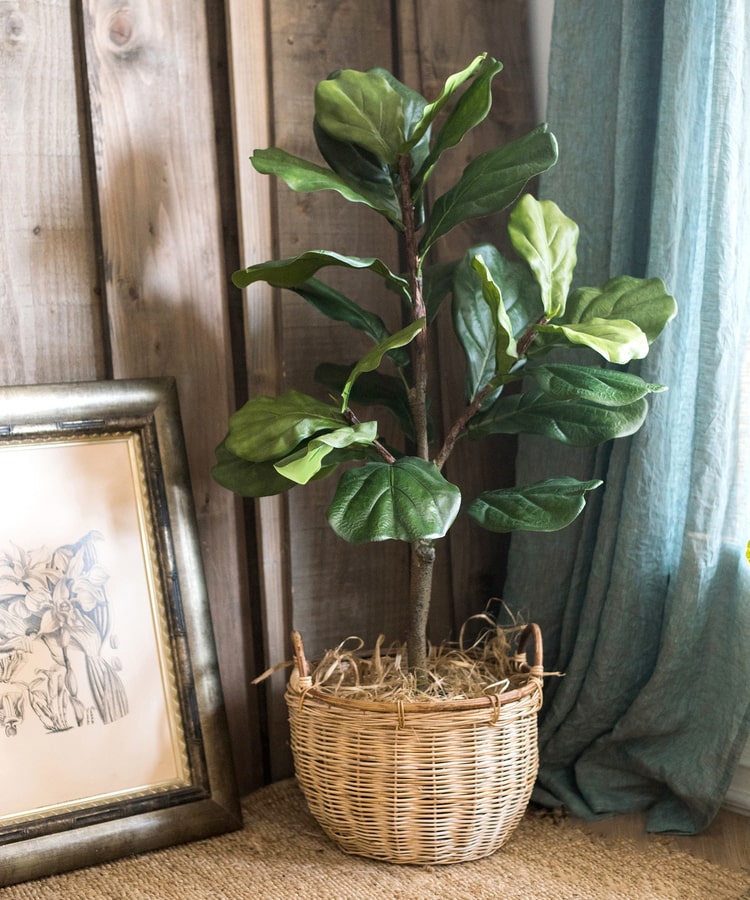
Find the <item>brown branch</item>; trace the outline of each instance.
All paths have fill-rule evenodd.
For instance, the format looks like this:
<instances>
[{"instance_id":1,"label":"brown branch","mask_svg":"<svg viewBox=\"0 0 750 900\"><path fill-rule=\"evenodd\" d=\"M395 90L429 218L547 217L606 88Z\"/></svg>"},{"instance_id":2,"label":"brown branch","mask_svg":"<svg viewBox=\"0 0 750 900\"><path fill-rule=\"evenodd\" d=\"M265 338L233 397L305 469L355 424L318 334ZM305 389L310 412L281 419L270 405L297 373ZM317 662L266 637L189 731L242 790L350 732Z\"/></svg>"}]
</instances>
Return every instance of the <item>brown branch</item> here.
<instances>
[{"instance_id":1,"label":"brown branch","mask_svg":"<svg viewBox=\"0 0 750 900\"><path fill-rule=\"evenodd\" d=\"M415 225L413 205L410 186L411 168L411 158L408 154L399 157L401 211L403 220L408 273L412 296L412 320L425 319L425 324L412 343L411 350L414 381L408 395L409 405L414 425L417 454L422 459L429 459L427 419L427 338L426 315Z\"/></svg>"},{"instance_id":2,"label":"brown branch","mask_svg":"<svg viewBox=\"0 0 750 900\"><path fill-rule=\"evenodd\" d=\"M395 463L396 459L379 440L374 439L372 445L387 463L391 464ZM343 416L351 426L361 424L361 422L351 409L348 406L343 412Z\"/></svg>"}]
</instances>

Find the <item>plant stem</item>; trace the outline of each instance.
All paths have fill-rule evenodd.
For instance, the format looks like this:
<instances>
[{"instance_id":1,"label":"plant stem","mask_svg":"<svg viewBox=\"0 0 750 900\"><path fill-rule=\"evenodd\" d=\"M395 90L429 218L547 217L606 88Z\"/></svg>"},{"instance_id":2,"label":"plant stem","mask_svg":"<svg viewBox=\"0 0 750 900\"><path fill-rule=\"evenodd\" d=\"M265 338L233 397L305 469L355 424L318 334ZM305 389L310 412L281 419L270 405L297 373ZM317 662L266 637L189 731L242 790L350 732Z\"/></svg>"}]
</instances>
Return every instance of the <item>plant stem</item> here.
<instances>
[{"instance_id":1,"label":"plant stem","mask_svg":"<svg viewBox=\"0 0 750 900\"><path fill-rule=\"evenodd\" d=\"M427 422L427 329L420 260L419 256L410 183L411 175L411 157L407 154L399 158L401 208L404 227L406 261L412 297L412 320L425 319L425 324L412 343L411 350L413 373L413 383L409 391L409 404L414 427L417 457L429 461L429 448ZM411 559L407 651L409 669L417 672L418 682L423 680L427 664L427 631L435 556L434 542L430 540L419 540L411 543Z\"/></svg>"},{"instance_id":2,"label":"plant stem","mask_svg":"<svg viewBox=\"0 0 750 900\"><path fill-rule=\"evenodd\" d=\"M400 195L404 229L406 260L412 296L412 321L425 318L425 324L412 343L412 363L414 375L414 381L409 393L409 403L414 425L417 455L424 460L429 460L429 450L427 433L427 329L421 270L416 234L413 205L410 187L411 159L407 154L399 158L400 180Z\"/></svg>"},{"instance_id":3,"label":"plant stem","mask_svg":"<svg viewBox=\"0 0 750 900\"><path fill-rule=\"evenodd\" d=\"M432 580L435 557L435 549L434 542L429 540L418 540L411 545L410 604L407 643L408 662L410 670L417 673L418 684L423 681L427 666L427 641L426 637L431 595Z\"/></svg>"}]
</instances>

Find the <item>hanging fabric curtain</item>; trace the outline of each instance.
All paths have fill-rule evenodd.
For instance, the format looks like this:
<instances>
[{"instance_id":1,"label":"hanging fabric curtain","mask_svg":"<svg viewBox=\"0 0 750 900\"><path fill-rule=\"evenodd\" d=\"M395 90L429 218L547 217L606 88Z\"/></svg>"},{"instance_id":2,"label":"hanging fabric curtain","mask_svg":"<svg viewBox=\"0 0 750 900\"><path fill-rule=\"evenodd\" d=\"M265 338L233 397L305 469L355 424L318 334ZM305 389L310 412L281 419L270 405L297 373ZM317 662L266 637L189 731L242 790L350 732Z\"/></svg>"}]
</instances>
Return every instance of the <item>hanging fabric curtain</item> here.
<instances>
[{"instance_id":1,"label":"hanging fabric curtain","mask_svg":"<svg viewBox=\"0 0 750 900\"><path fill-rule=\"evenodd\" d=\"M562 804L583 818L648 809L648 830L693 833L707 826L720 806L750 729L750 568L743 552L750 533L750 443L741 417L750 418L749 370L750 280L750 16L744 0L557 0L553 23L548 121L560 144L560 161L540 189L581 225L575 285L600 284L615 274L662 277L680 310L635 372L670 389L652 397L650 415L639 434L592 451L562 452L539 439L523 438L517 462L520 483L560 474L605 480L580 519L562 533L513 536L505 595L511 606L543 627L546 656L565 677L550 680L540 723L541 766L535 800L550 805Z\"/></svg>"}]
</instances>

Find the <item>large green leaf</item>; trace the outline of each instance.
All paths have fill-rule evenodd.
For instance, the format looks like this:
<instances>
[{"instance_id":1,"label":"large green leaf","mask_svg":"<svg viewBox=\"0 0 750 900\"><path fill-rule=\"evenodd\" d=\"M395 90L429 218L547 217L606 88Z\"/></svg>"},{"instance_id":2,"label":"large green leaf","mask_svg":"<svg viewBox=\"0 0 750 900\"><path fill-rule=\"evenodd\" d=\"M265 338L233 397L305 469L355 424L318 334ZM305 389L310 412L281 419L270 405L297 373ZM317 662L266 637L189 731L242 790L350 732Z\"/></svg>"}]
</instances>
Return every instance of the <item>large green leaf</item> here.
<instances>
[{"instance_id":1,"label":"large green leaf","mask_svg":"<svg viewBox=\"0 0 750 900\"><path fill-rule=\"evenodd\" d=\"M354 143L372 153L375 157L392 165L397 162L400 150L405 141L405 117L402 98L380 71L370 70L366 72L350 69L335 71L329 78L318 83L315 93L315 116L322 129L338 141Z\"/></svg>"},{"instance_id":2,"label":"large green leaf","mask_svg":"<svg viewBox=\"0 0 750 900\"><path fill-rule=\"evenodd\" d=\"M530 179L550 168L557 160L557 142L545 125L541 125L529 134L502 147L482 154L468 164L459 180L451 189L436 200L419 246L420 255L424 255L437 238L447 233L463 221L499 212L513 202Z\"/></svg>"},{"instance_id":3,"label":"large green leaf","mask_svg":"<svg viewBox=\"0 0 750 900\"><path fill-rule=\"evenodd\" d=\"M488 55L484 53L473 59L469 65L459 72L449 76L438 98L425 106L420 119L411 133L407 142L401 149L401 154L406 152L423 137L434 120L460 87L468 80L474 76ZM501 68L502 64L496 63Z\"/></svg>"},{"instance_id":4,"label":"large green leaf","mask_svg":"<svg viewBox=\"0 0 750 900\"><path fill-rule=\"evenodd\" d=\"M239 457L227 449L225 440L216 449L216 463L211 470L211 474L215 481L227 489L243 497L258 497L269 496L281 493L295 486L294 482L282 476L274 467L273 460L257 463Z\"/></svg>"},{"instance_id":5,"label":"large green leaf","mask_svg":"<svg viewBox=\"0 0 750 900\"><path fill-rule=\"evenodd\" d=\"M428 325L434 320L444 299L452 292L454 275L458 261L451 261L444 263L440 263L430 266L425 266L423 270L423 298L425 306Z\"/></svg>"},{"instance_id":6,"label":"large green leaf","mask_svg":"<svg viewBox=\"0 0 750 900\"><path fill-rule=\"evenodd\" d=\"M258 397L250 400L230 417L226 448L235 455L253 462L275 461L295 451L301 443L319 432L335 430L348 424L336 407L323 403L304 393L289 391L277 397Z\"/></svg>"},{"instance_id":7,"label":"large green leaf","mask_svg":"<svg viewBox=\"0 0 750 900\"><path fill-rule=\"evenodd\" d=\"M601 355L604 359L617 364L624 364L634 359L644 358L648 353L649 347L648 340L644 332L630 320L604 319L595 318L574 324L563 324L553 323L537 326L536 331L550 337L547 345L571 344L588 347Z\"/></svg>"},{"instance_id":8,"label":"large green leaf","mask_svg":"<svg viewBox=\"0 0 750 900\"><path fill-rule=\"evenodd\" d=\"M636 375L616 370L578 365L560 364L546 364L548 365L531 366L525 370L526 377L532 377L543 391L560 399L583 400L605 406L617 407L630 404L653 392L660 392L666 390L666 386L648 383Z\"/></svg>"},{"instance_id":9,"label":"large green leaf","mask_svg":"<svg viewBox=\"0 0 750 900\"><path fill-rule=\"evenodd\" d=\"M518 202L509 216L508 231L515 250L528 264L540 286L545 315L550 319L559 316L565 308L566 301L577 259L576 250L579 233L578 225L565 215L554 202L549 200L539 201L530 194L526 194Z\"/></svg>"},{"instance_id":10,"label":"large green leaf","mask_svg":"<svg viewBox=\"0 0 750 900\"><path fill-rule=\"evenodd\" d=\"M481 256L494 282L501 287L504 306L511 324L513 334L517 339L525 332L531 322L536 321L542 314L539 287L525 263L507 261L493 245L485 244L470 248L455 269L452 302L453 328L467 358L466 396L469 401L495 376L495 359L496 327L490 308L484 298L481 279L470 262L475 256Z\"/></svg>"},{"instance_id":11,"label":"large green leaf","mask_svg":"<svg viewBox=\"0 0 750 900\"><path fill-rule=\"evenodd\" d=\"M575 291L569 298L564 321L572 324L589 322L595 319L605 319L628 320L639 327L650 343L656 339L666 325L677 314L677 305L673 297L669 295L663 282L657 278L642 279L629 276L620 276L609 281L600 288L583 287Z\"/></svg>"},{"instance_id":12,"label":"large green leaf","mask_svg":"<svg viewBox=\"0 0 750 900\"><path fill-rule=\"evenodd\" d=\"M483 296L491 312L495 331L494 351L495 361L495 375L500 376L508 374L518 359L518 352L516 342L513 336L511 323L504 305L500 289L495 282L481 255L478 255L471 260L471 265L480 277Z\"/></svg>"},{"instance_id":13,"label":"large green leaf","mask_svg":"<svg viewBox=\"0 0 750 900\"><path fill-rule=\"evenodd\" d=\"M640 428L648 411L647 401L643 398L627 405L613 408L583 401L562 400L539 391L532 391L524 394L503 395L486 412L478 414L469 424L467 429L470 436L479 437L495 433L515 434L522 433L540 434L573 446L594 446L607 440L632 434Z\"/></svg>"},{"instance_id":14,"label":"large green leaf","mask_svg":"<svg viewBox=\"0 0 750 900\"><path fill-rule=\"evenodd\" d=\"M361 373L352 386L349 397L349 403L360 405L378 405L387 408L396 418L405 435L413 439L414 435L413 424L409 405L407 389L402 379L376 371ZM353 366L348 366L325 363L319 365L315 371L315 379L330 390L341 393L350 376Z\"/></svg>"},{"instance_id":15,"label":"large green leaf","mask_svg":"<svg viewBox=\"0 0 750 900\"><path fill-rule=\"evenodd\" d=\"M408 295L408 282L403 278L395 274L379 259L344 256L333 251L311 250L292 258L266 261L235 272L233 276L233 283L241 289L257 281L264 281L275 287L298 288L314 276L323 267L339 267L362 270L368 268Z\"/></svg>"},{"instance_id":16,"label":"large green leaf","mask_svg":"<svg viewBox=\"0 0 750 900\"><path fill-rule=\"evenodd\" d=\"M391 336L368 352L354 367L342 391L342 411L347 408L352 387L359 375L377 369L386 353L396 348L400 348L409 344L424 327L426 321L422 318L411 323Z\"/></svg>"},{"instance_id":17,"label":"large green leaf","mask_svg":"<svg viewBox=\"0 0 750 900\"><path fill-rule=\"evenodd\" d=\"M376 462L345 472L342 476L327 515L331 527L343 539L355 543L393 539L411 542L423 539L433 539L443 537L454 521L460 506L460 490L444 478L433 464L415 457L403 457L392 464Z\"/></svg>"},{"instance_id":18,"label":"large green leaf","mask_svg":"<svg viewBox=\"0 0 750 900\"><path fill-rule=\"evenodd\" d=\"M353 143L338 141L325 132L315 119L313 126L313 131L319 151L332 170L356 191L371 200L377 196L381 212L388 210L388 218L400 227L402 225L400 202L397 185L391 167L379 160L367 151Z\"/></svg>"},{"instance_id":19,"label":"large green leaf","mask_svg":"<svg viewBox=\"0 0 750 900\"><path fill-rule=\"evenodd\" d=\"M569 477L558 477L549 479L532 485L486 492L471 503L467 510L468 515L489 531L502 533L516 531L550 532L564 528L578 516L585 506L585 493L600 486L603 482L596 480L581 482Z\"/></svg>"},{"instance_id":20,"label":"large green leaf","mask_svg":"<svg viewBox=\"0 0 750 900\"><path fill-rule=\"evenodd\" d=\"M431 150L424 164L413 180L413 190L416 194L420 193L442 153L456 145L462 140L466 133L484 120L490 111L492 100L491 86L494 76L502 70L502 63L491 57L486 59L475 79L462 95L454 108L447 116L434 142Z\"/></svg>"},{"instance_id":21,"label":"large green leaf","mask_svg":"<svg viewBox=\"0 0 750 900\"><path fill-rule=\"evenodd\" d=\"M288 153L278 148L257 149L251 158L252 165L260 174L271 174L280 178L294 191L304 193L326 190L333 190L349 201L365 204L397 224L401 222L400 204L380 190L369 189L362 181L355 188L342 178L329 170Z\"/></svg>"},{"instance_id":22,"label":"large green leaf","mask_svg":"<svg viewBox=\"0 0 750 900\"><path fill-rule=\"evenodd\" d=\"M341 428L314 437L301 449L275 463L274 468L283 476L298 484L306 484L320 472L328 456L333 450L347 448L357 445L370 445L377 439L377 422L371 421Z\"/></svg>"}]
</instances>

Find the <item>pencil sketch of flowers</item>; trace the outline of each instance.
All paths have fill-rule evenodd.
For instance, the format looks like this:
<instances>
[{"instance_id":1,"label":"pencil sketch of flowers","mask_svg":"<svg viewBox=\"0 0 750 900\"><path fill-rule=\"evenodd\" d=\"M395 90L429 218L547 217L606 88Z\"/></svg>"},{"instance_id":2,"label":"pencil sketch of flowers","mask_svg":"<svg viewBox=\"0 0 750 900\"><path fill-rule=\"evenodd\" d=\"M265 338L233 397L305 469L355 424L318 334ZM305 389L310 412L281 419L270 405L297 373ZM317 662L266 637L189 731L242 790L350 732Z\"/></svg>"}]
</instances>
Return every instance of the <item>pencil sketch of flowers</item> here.
<instances>
[{"instance_id":1,"label":"pencil sketch of flowers","mask_svg":"<svg viewBox=\"0 0 750 900\"><path fill-rule=\"evenodd\" d=\"M102 655L102 649L110 631L110 609L105 587L109 575L98 562L95 545L103 536L92 530L73 544L61 545L51 552L45 548L29 551L15 545L0 554L0 723L8 736L15 736L24 714L25 700L47 732L59 732L85 723L92 702L102 723L110 723L128 714L128 702L123 683L114 668ZM86 678L88 704L82 697L79 681Z\"/></svg>"}]
</instances>

